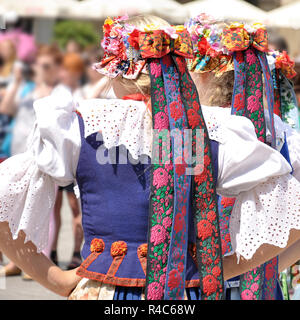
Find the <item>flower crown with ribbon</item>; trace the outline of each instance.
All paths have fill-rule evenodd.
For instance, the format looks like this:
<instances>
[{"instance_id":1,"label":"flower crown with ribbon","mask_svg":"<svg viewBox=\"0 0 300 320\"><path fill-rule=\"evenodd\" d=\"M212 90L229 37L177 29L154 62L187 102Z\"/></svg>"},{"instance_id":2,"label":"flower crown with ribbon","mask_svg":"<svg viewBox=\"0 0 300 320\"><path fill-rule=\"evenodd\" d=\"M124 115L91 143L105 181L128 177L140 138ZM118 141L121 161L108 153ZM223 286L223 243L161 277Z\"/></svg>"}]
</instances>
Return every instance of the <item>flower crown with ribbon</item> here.
<instances>
[{"instance_id":1,"label":"flower crown with ribbon","mask_svg":"<svg viewBox=\"0 0 300 320\"><path fill-rule=\"evenodd\" d=\"M102 43L105 52L102 61L95 65L95 69L101 73L113 78L119 75L128 79L136 79L141 72L149 73L151 88L151 102L153 129L153 154L151 168L150 183L147 264L145 298L151 300L167 299L171 300L184 299L188 246L188 226L190 213L194 222L195 236L194 250L199 276L199 283L202 299L215 300L224 299L224 284L220 232L215 180L210 142L196 88L187 68L186 59L193 59L193 47L189 33L184 26L163 27L151 25L141 29L126 22L127 16L113 19L108 18L104 25L104 39ZM182 142L181 149L169 132L175 130L183 135L185 129L190 129L191 148L186 147L190 140ZM185 159L197 159L197 163L187 164ZM193 169L193 173L186 174L186 168ZM159 135L163 132L167 132L166 138ZM205 139L200 142L199 133ZM184 151L184 155L179 155L180 149ZM161 148L170 145L167 151ZM202 150L203 158L198 156ZM208 257L211 263L207 264Z\"/></svg>"},{"instance_id":2,"label":"flower crown with ribbon","mask_svg":"<svg viewBox=\"0 0 300 320\"><path fill-rule=\"evenodd\" d=\"M217 77L222 75L223 73L234 69L233 63L233 59L226 47L222 42L223 34L223 25L216 20L211 16L203 13L185 23L185 26L191 35L191 38L193 43L194 55L193 59L188 59L188 67L190 71L202 73L207 72L214 72Z\"/></svg>"},{"instance_id":3,"label":"flower crown with ribbon","mask_svg":"<svg viewBox=\"0 0 300 320\"><path fill-rule=\"evenodd\" d=\"M104 38L101 43L104 50L104 58L98 63L94 63L93 68L98 72L111 78L114 78L121 74L123 78L132 79L136 79L140 73L148 74L146 63L146 59L154 57L158 58L163 56L172 51L176 54L178 54L187 58L192 56L191 46L187 32L184 26L173 26L163 27L150 24L142 28L138 28L132 25L125 23L129 16L118 17L113 19L109 18L106 19L103 26Z\"/></svg>"}]
</instances>

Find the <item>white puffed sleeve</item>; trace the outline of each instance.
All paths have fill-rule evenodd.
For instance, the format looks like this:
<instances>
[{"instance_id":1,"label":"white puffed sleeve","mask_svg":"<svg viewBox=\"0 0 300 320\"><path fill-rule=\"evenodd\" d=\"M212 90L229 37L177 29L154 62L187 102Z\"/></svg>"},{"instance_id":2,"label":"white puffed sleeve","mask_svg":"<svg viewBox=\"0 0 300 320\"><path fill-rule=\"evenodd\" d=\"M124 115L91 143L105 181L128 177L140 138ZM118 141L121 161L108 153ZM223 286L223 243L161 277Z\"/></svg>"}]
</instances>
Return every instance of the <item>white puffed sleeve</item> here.
<instances>
[{"instance_id":1,"label":"white puffed sleeve","mask_svg":"<svg viewBox=\"0 0 300 320\"><path fill-rule=\"evenodd\" d=\"M256 250L263 244L269 244L281 247L286 247L291 228L300 229L300 183L290 173L292 168L280 153L257 139L254 128L250 120L243 117L232 116L227 119L224 131L226 136L225 142L219 145L219 167L217 192L222 195L237 198L231 215L230 226L231 241L234 250L238 256L242 255L245 259L251 259Z\"/></svg>"},{"instance_id":2,"label":"white puffed sleeve","mask_svg":"<svg viewBox=\"0 0 300 320\"><path fill-rule=\"evenodd\" d=\"M36 246L39 253L47 245L49 233L49 215L54 205L55 199L55 189L56 185L66 186L74 181L81 143L78 120L74 112L74 105L71 94L63 88L57 88L50 96L37 100L34 104L36 115L36 122L27 143L27 151L21 154L12 157L0 164L0 221L8 221L14 240L22 229L26 235L26 241L31 240Z\"/></svg>"}]
</instances>

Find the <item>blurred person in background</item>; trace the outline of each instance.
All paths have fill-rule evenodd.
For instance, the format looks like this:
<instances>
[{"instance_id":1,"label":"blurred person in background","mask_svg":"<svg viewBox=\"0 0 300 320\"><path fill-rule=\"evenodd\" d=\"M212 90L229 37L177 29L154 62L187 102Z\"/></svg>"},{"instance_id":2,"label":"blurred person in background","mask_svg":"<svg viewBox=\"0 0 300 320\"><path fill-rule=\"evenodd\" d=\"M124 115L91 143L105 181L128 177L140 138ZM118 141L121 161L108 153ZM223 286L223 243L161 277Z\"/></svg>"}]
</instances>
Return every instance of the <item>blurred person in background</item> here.
<instances>
[{"instance_id":1,"label":"blurred person in background","mask_svg":"<svg viewBox=\"0 0 300 320\"><path fill-rule=\"evenodd\" d=\"M82 52L82 48L80 44L75 40L74 39L70 39L67 43L66 45L65 52L68 53L74 53L81 54Z\"/></svg>"},{"instance_id":2,"label":"blurred person in background","mask_svg":"<svg viewBox=\"0 0 300 320\"><path fill-rule=\"evenodd\" d=\"M103 50L99 50L98 48L92 48L84 52L85 64L85 73L87 82L82 88L84 99L103 98L116 98L112 88L111 83L108 77L105 77L98 72L92 67L94 63L101 60L103 55Z\"/></svg>"},{"instance_id":3,"label":"blurred person in background","mask_svg":"<svg viewBox=\"0 0 300 320\"><path fill-rule=\"evenodd\" d=\"M63 56L63 60L59 75L61 84L67 87L71 91L73 96L76 100L84 98L83 92L81 86L83 76L85 70L84 61L80 54L72 52L74 53L67 53Z\"/></svg>"},{"instance_id":4,"label":"blurred person in background","mask_svg":"<svg viewBox=\"0 0 300 320\"><path fill-rule=\"evenodd\" d=\"M2 89L0 93L1 94L0 98L4 93L4 88L11 82L14 74L14 69L17 65L21 64L20 63L17 59L16 47L12 40L8 39L5 39L0 41L0 85L1 89Z\"/></svg>"},{"instance_id":5,"label":"blurred person in background","mask_svg":"<svg viewBox=\"0 0 300 320\"><path fill-rule=\"evenodd\" d=\"M45 45L40 47L37 54L36 61L33 67L22 68L18 67L14 69L13 79L7 89L0 106L0 112L7 115L14 117L14 124L12 130L12 136L10 150L10 154L15 155L26 151L26 141L34 125L35 119L35 113L33 107L33 103L35 100L49 95L58 83L58 77L60 66L62 61L62 57L61 53L57 47ZM1 273L10 276L21 274L21 271L14 263L10 262L2 269ZM44 252L49 258L54 237L55 224L53 212L50 219L50 223L49 248L46 248ZM28 280L29 278L25 273L24 279Z\"/></svg>"},{"instance_id":6,"label":"blurred person in background","mask_svg":"<svg viewBox=\"0 0 300 320\"><path fill-rule=\"evenodd\" d=\"M270 50L281 51L288 51L288 46L286 41L285 38L279 35L274 31L272 32L273 31L269 32L268 42L268 46Z\"/></svg>"},{"instance_id":7,"label":"blurred person in background","mask_svg":"<svg viewBox=\"0 0 300 320\"><path fill-rule=\"evenodd\" d=\"M61 211L63 199L63 190L66 190L67 199L73 215L74 248L72 258L67 268L72 269L78 267L81 263L81 258L80 251L83 238L83 234L81 222L81 214L79 204L74 192L74 183L65 187L59 187L57 194L56 202L54 208L56 226L57 226L51 253L51 258L54 263L58 265L57 248L58 238L61 225ZM61 85L68 89L76 100L80 100L84 98L81 86L81 81L84 71L84 62L79 53L70 52L72 53L66 53L63 57L62 65L59 74Z\"/></svg>"}]
</instances>

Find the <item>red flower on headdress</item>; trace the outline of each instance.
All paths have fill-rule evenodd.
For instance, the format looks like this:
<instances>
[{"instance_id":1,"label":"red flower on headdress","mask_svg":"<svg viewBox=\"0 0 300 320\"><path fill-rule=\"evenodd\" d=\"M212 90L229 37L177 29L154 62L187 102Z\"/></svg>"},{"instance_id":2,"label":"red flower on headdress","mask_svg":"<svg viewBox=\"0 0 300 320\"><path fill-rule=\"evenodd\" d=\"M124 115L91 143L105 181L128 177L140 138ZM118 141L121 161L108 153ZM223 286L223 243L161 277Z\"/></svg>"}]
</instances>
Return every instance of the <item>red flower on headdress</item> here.
<instances>
[{"instance_id":1,"label":"red flower on headdress","mask_svg":"<svg viewBox=\"0 0 300 320\"><path fill-rule=\"evenodd\" d=\"M135 49L138 50L139 48L139 41L140 31L136 29L134 29L134 31L130 33L128 40L129 44Z\"/></svg>"},{"instance_id":2,"label":"red flower on headdress","mask_svg":"<svg viewBox=\"0 0 300 320\"><path fill-rule=\"evenodd\" d=\"M206 55L207 52L210 47L209 44L204 36L202 36L200 41L198 43L198 51L200 55Z\"/></svg>"},{"instance_id":3,"label":"red flower on headdress","mask_svg":"<svg viewBox=\"0 0 300 320\"><path fill-rule=\"evenodd\" d=\"M286 51L283 51L276 59L275 65L277 69L282 69L282 71L286 76L286 77L290 79L296 76L297 73L296 73L294 69L293 69L295 64L293 60L291 60Z\"/></svg>"}]
</instances>

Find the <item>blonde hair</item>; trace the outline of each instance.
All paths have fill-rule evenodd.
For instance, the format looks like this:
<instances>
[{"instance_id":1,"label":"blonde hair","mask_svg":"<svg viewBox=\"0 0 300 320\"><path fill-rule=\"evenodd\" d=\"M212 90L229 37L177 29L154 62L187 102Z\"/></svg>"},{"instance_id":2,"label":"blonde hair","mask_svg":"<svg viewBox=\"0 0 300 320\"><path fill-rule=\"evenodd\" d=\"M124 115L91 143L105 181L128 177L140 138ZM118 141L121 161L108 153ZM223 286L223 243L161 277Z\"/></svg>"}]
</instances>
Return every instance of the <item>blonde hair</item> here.
<instances>
[{"instance_id":1,"label":"blonde hair","mask_svg":"<svg viewBox=\"0 0 300 320\"><path fill-rule=\"evenodd\" d=\"M234 70L223 73L223 74L217 78L213 72L209 72L205 73L206 76L205 80L206 82L204 86L200 81L201 73L193 73L193 78L198 90L201 97L201 102L210 106L230 106L232 100L234 81Z\"/></svg>"},{"instance_id":2,"label":"blonde hair","mask_svg":"<svg viewBox=\"0 0 300 320\"><path fill-rule=\"evenodd\" d=\"M114 81L118 81L122 87L126 89L129 92L133 92L133 93L137 91L145 95L150 95L151 86L150 79L149 75L140 73L137 79L132 80L123 78L121 75L114 79ZM168 22L158 17L151 15L138 15L132 17L125 21L126 24L132 25L142 29L149 25L154 25L160 27L169 27L170 25Z\"/></svg>"}]
</instances>

